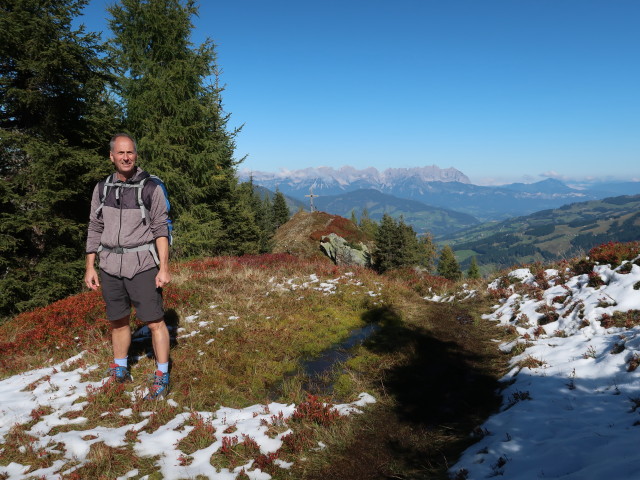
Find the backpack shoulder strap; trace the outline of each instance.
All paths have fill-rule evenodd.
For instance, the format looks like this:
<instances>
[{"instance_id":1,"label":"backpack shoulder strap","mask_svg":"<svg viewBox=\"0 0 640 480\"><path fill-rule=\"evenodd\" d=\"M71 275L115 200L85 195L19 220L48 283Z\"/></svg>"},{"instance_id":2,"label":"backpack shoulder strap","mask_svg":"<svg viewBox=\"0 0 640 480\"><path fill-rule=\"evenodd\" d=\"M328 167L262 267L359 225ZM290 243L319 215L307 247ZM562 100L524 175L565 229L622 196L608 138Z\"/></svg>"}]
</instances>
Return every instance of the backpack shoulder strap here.
<instances>
[{"instance_id":1,"label":"backpack shoulder strap","mask_svg":"<svg viewBox=\"0 0 640 480\"><path fill-rule=\"evenodd\" d=\"M136 194L137 204L140 209L143 223L146 224L146 219L145 206L143 202L142 196L142 192L146 181L149 177L145 177L136 184L137 196Z\"/></svg>"},{"instance_id":2,"label":"backpack shoulder strap","mask_svg":"<svg viewBox=\"0 0 640 480\"><path fill-rule=\"evenodd\" d=\"M150 175L148 178L151 180L162 189L165 198L167 210L168 214L170 211L170 204L169 200L168 191L164 182L158 176L154 175Z\"/></svg>"},{"instance_id":3,"label":"backpack shoulder strap","mask_svg":"<svg viewBox=\"0 0 640 480\"><path fill-rule=\"evenodd\" d=\"M173 243L173 224L171 219L169 215L170 213L171 207L169 199L168 191L164 182L158 176L154 175L150 175L147 177L159 187L161 188L165 198L166 208L168 216L167 221L168 234L169 245L171 246Z\"/></svg>"},{"instance_id":4,"label":"backpack shoulder strap","mask_svg":"<svg viewBox=\"0 0 640 480\"><path fill-rule=\"evenodd\" d=\"M102 191L99 195L100 203L99 207L95 210L96 216L99 216L104 206L105 200L108 194L109 187L115 186L114 179L115 173L108 176L105 180L99 183L103 183Z\"/></svg>"}]
</instances>

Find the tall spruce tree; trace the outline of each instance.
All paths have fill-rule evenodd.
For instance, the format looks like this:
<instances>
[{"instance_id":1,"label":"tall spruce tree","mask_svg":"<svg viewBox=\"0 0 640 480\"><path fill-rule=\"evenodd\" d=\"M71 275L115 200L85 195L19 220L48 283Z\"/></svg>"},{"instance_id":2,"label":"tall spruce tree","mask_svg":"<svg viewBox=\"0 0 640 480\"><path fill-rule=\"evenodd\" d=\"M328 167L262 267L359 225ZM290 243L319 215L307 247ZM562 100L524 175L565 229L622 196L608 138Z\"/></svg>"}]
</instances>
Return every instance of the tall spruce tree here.
<instances>
[{"instance_id":1,"label":"tall spruce tree","mask_svg":"<svg viewBox=\"0 0 640 480\"><path fill-rule=\"evenodd\" d=\"M398 248L399 247L397 225L393 218L389 214L384 214L376 233L375 240L376 247L373 253L373 263L375 268L380 272L384 272L397 266Z\"/></svg>"},{"instance_id":2,"label":"tall spruce tree","mask_svg":"<svg viewBox=\"0 0 640 480\"><path fill-rule=\"evenodd\" d=\"M252 243L253 250L248 250L244 253L266 253L271 252L273 245L273 239L275 228L273 221L273 205L267 193L261 196L260 189L255 186L251 177L249 180L240 184L239 190L241 194L241 203L246 204L250 210L255 223L253 233L250 237L254 243Z\"/></svg>"},{"instance_id":3,"label":"tall spruce tree","mask_svg":"<svg viewBox=\"0 0 640 480\"><path fill-rule=\"evenodd\" d=\"M406 224L402 218L396 221L390 215L384 214L379 226L376 231L375 240L376 246L373 257L375 267L380 273L390 269L411 266L420 266L430 270L433 262L434 250L430 236L425 236L421 239L418 238L412 226Z\"/></svg>"},{"instance_id":4,"label":"tall spruce tree","mask_svg":"<svg viewBox=\"0 0 640 480\"><path fill-rule=\"evenodd\" d=\"M405 223L402 216L396 223L397 238L398 246L398 252L397 266L417 265L420 261L420 256L419 243L413 228Z\"/></svg>"},{"instance_id":5,"label":"tall spruce tree","mask_svg":"<svg viewBox=\"0 0 640 480\"><path fill-rule=\"evenodd\" d=\"M175 253L188 255L242 252L242 239L238 237L237 224L254 222L247 208L238 207L239 202L234 154L236 132L227 130L229 116L223 110L214 45L210 39L196 47L189 41L193 26L191 18L198 13L194 0L122 0L108 9L112 16L109 23L114 35L113 48L114 63L117 67L119 93L123 101L125 126L137 139L141 166L164 179L170 193L175 223Z\"/></svg>"},{"instance_id":6,"label":"tall spruce tree","mask_svg":"<svg viewBox=\"0 0 640 480\"><path fill-rule=\"evenodd\" d=\"M284 194L277 189L273 201L273 215L274 229L276 229L288 221L290 217L290 212L285 199Z\"/></svg>"},{"instance_id":7,"label":"tall spruce tree","mask_svg":"<svg viewBox=\"0 0 640 480\"><path fill-rule=\"evenodd\" d=\"M427 233L418 237L418 243L417 247L418 255L417 253L418 259L417 265L423 268L428 271L432 271L434 267L434 263L436 256L436 248L432 238L431 234Z\"/></svg>"},{"instance_id":8,"label":"tall spruce tree","mask_svg":"<svg viewBox=\"0 0 640 480\"><path fill-rule=\"evenodd\" d=\"M227 255L256 254L260 252L262 241L262 235L254 207L253 195L246 191L246 187L241 184L234 188L233 196L234 200L230 203L230 216L236 220L230 222L226 227L226 236L228 240L224 250Z\"/></svg>"},{"instance_id":9,"label":"tall spruce tree","mask_svg":"<svg viewBox=\"0 0 640 480\"><path fill-rule=\"evenodd\" d=\"M455 257L453 249L449 245L445 245L442 250L439 259L437 269L437 273L441 276L450 280L457 281L462 278L462 273Z\"/></svg>"},{"instance_id":10,"label":"tall spruce tree","mask_svg":"<svg viewBox=\"0 0 640 480\"><path fill-rule=\"evenodd\" d=\"M0 317L45 304L80 290L84 263L84 243L91 191L94 182L109 170L107 137L115 128L116 110L105 94L109 78L107 64L103 58L104 48L98 36L72 27L72 22L87 2L79 0L3 0L0 4Z\"/></svg>"}]
</instances>

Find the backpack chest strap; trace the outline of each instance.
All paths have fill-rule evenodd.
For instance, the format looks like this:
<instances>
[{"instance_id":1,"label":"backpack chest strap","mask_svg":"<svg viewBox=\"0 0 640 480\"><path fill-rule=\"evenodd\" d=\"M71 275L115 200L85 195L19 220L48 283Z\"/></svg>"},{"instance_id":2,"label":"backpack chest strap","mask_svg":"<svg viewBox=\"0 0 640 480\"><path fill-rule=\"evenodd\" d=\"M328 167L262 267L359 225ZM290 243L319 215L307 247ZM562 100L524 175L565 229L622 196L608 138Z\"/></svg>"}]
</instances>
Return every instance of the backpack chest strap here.
<instances>
[{"instance_id":1,"label":"backpack chest strap","mask_svg":"<svg viewBox=\"0 0 640 480\"><path fill-rule=\"evenodd\" d=\"M146 225L146 215L145 208L142 197L142 192L147 178L143 178L140 182L134 183L128 183L115 180L115 174L113 174L105 181L101 198L102 198L101 202L95 213L99 215L104 205L107 196L109 192L109 188L114 187L115 189L115 197L117 201L119 201L122 188L136 188L136 203L140 209L143 222Z\"/></svg>"}]
</instances>

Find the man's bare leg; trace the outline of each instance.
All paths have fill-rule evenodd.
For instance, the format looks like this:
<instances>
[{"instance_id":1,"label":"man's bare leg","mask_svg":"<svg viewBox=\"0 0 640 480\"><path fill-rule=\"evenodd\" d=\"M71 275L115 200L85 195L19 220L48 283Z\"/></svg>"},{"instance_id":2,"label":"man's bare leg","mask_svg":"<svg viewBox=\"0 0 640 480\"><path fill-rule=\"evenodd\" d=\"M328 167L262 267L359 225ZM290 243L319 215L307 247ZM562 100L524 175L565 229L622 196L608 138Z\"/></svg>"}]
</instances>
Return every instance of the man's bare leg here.
<instances>
[{"instance_id":1,"label":"man's bare leg","mask_svg":"<svg viewBox=\"0 0 640 480\"><path fill-rule=\"evenodd\" d=\"M148 323L148 324L152 337L152 343L156 361L158 363L165 363L169 362L170 341L169 334L164 318Z\"/></svg>"},{"instance_id":2,"label":"man's bare leg","mask_svg":"<svg viewBox=\"0 0 640 480\"><path fill-rule=\"evenodd\" d=\"M152 341L157 367L153 384L150 389L148 394L144 398L147 400L154 400L165 397L169 391L169 356L170 342L169 333L163 318L156 321L147 323L152 334Z\"/></svg>"},{"instance_id":3,"label":"man's bare leg","mask_svg":"<svg viewBox=\"0 0 640 480\"><path fill-rule=\"evenodd\" d=\"M111 322L112 334L112 346L114 358L113 362L109 368L109 372L112 381L120 383L131 381L131 377L128 370L128 352L131 341L131 330L129 324L129 315L120 319Z\"/></svg>"},{"instance_id":4,"label":"man's bare leg","mask_svg":"<svg viewBox=\"0 0 640 480\"><path fill-rule=\"evenodd\" d=\"M131 331L129 323L129 315L118 320L111 322L112 334L112 344L114 359L121 359L127 357L131 341Z\"/></svg>"}]
</instances>

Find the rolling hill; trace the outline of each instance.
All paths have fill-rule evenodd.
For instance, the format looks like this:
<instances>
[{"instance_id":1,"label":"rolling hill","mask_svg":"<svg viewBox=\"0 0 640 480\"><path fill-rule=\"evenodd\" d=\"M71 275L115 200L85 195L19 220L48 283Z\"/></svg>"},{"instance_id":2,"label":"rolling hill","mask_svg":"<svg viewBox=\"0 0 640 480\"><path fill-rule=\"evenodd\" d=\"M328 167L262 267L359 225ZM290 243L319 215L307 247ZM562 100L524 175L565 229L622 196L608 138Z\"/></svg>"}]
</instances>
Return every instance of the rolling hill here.
<instances>
[{"instance_id":1,"label":"rolling hill","mask_svg":"<svg viewBox=\"0 0 640 480\"><path fill-rule=\"evenodd\" d=\"M464 228L470 227L479 223L477 219L470 215L439 207L430 206L415 200L405 199L386 194L374 189L362 189L338 195L320 196L314 199L315 206L320 210L349 218L353 210L359 218L365 209L371 219L379 221L385 213L395 218L402 216L407 224L412 225L417 233L429 232L435 236L449 234Z\"/></svg>"},{"instance_id":2,"label":"rolling hill","mask_svg":"<svg viewBox=\"0 0 640 480\"><path fill-rule=\"evenodd\" d=\"M486 223L465 229L448 236L439 238L440 243L452 245L462 265L467 265L471 256L476 256L477 261L485 269L501 268L516 264L573 257L597 245L611 241L627 242L640 239L640 195L613 197L592 201L569 204L556 209L546 210L500 222Z\"/></svg>"}]
</instances>

